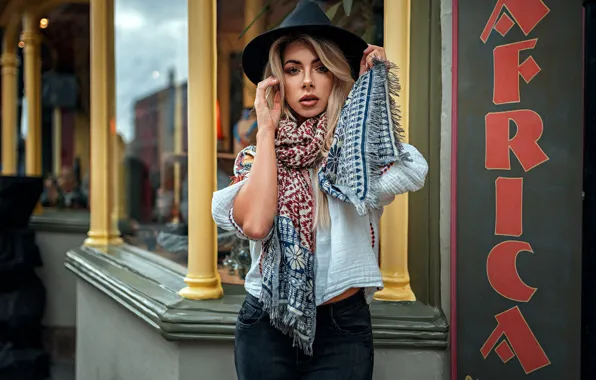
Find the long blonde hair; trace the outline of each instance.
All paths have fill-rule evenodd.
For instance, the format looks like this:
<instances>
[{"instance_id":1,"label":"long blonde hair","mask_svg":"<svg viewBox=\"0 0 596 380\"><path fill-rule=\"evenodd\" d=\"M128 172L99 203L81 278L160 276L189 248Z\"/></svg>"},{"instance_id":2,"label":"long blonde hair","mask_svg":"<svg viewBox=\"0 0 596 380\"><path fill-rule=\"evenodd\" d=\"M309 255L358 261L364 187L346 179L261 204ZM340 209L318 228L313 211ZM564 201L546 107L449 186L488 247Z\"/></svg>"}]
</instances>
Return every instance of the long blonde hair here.
<instances>
[{"instance_id":1,"label":"long blonde hair","mask_svg":"<svg viewBox=\"0 0 596 380\"><path fill-rule=\"evenodd\" d=\"M299 42L312 47L323 64L334 76L333 87L328 100L326 112L327 116L327 131L325 141L321 150L321 157L325 158L328 154L343 105L354 83L349 64L343 53L335 43L324 39L314 38L307 35L299 35L297 36L284 36L275 41L269 50L269 59L264 74L264 78L271 76L279 79L279 89L282 101L282 116L295 120L293 113L285 100L284 73L282 60L285 49L290 43ZM314 225L326 226L330 225L327 197L318 187L318 180L314 180L315 188L317 211ZM271 107L277 90L272 90L267 95L267 101Z\"/></svg>"}]
</instances>

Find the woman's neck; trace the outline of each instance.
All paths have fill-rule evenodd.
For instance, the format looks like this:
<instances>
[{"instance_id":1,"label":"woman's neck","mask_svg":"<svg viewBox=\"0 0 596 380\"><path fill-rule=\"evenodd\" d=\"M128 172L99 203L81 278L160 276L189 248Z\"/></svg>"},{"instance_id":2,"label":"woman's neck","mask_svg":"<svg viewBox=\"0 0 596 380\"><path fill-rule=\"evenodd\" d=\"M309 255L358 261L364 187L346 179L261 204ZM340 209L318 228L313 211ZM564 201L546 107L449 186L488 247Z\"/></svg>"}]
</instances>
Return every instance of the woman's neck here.
<instances>
[{"instance_id":1,"label":"woman's neck","mask_svg":"<svg viewBox=\"0 0 596 380\"><path fill-rule=\"evenodd\" d=\"M323 111L323 112L315 116L310 118L306 118L301 116L295 112L293 112L293 115L296 121L297 125L302 125L306 120L311 119L316 119L321 117L326 111Z\"/></svg>"}]
</instances>

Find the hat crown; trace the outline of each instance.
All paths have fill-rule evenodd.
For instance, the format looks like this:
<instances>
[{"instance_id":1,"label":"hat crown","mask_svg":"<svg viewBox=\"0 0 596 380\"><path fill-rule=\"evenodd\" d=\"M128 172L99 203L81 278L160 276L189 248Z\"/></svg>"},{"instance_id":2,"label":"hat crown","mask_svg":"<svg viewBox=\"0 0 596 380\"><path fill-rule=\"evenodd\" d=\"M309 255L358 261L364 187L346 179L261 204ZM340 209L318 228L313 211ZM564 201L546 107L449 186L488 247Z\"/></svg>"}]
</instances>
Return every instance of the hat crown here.
<instances>
[{"instance_id":1,"label":"hat crown","mask_svg":"<svg viewBox=\"0 0 596 380\"><path fill-rule=\"evenodd\" d=\"M305 34L317 38L321 38L334 42L344 54L350 66L352 77L357 80L363 51L367 48L367 43L359 36L345 29L334 26L331 21L316 2L312 0L301 0L296 7L282 22L279 26L261 34L250 41L243 50L242 59L242 66L245 73L250 80L256 84L262 79L267 65L270 49L273 43L281 37L299 34Z\"/></svg>"},{"instance_id":2,"label":"hat crown","mask_svg":"<svg viewBox=\"0 0 596 380\"><path fill-rule=\"evenodd\" d=\"M331 21L323 11L318 4L311 0L301 0L294 10L283 20L279 27L290 27L312 25L332 25Z\"/></svg>"}]
</instances>

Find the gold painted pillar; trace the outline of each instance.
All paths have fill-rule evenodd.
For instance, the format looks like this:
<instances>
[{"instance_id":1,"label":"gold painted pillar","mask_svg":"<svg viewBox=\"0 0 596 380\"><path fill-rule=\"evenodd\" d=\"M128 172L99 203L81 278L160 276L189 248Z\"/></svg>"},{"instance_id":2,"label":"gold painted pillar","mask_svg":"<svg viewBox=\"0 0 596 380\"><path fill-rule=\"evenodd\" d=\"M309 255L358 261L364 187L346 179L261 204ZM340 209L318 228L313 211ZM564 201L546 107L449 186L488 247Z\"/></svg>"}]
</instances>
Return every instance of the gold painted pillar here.
<instances>
[{"instance_id":1,"label":"gold painted pillar","mask_svg":"<svg viewBox=\"0 0 596 380\"><path fill-rule=\"evenodd\" d=\"M216 188L216 88L217 66L216 36L217 0L188 0L189 59L188 104L193 104L188 109L188 175L189 197L188 201L189 213L188 229L193 232L189 235L188 272L185 281L188 286L180 291L181 296L191 299L216 299L223 296L220 277L217 270L217 242L216 227L211 216L211 197Z\"/></svg>"},{"instance_id":2,"label":"gold painted pillar","mask_svg":"<svg viewBox=\"0 0 596 380\"><path fill-rule=\"evenodd\" d=\"M91 68L91 123L90 127L91 147L90 183L91 203L90 229L85 244L91 246L100 246L113 245L122 243L113 215L115 197L114 174L113 167L115 123L115 95L114 22L114 0L91 0L90 20L91 24Z\"/></svg>"},{"instance_id":3,"label":"gold painted pillar","mask_svg":"<svg viewBox=\"0 0 596 380\"><path fill-rule=\"evenodd\" d=\"M41 73L40 42L40 38L38 32L38 22L31 12L26 12L23 18L23 27L22 40L24 44L23 52L25 72L24 74L25 90L25 96L27 100L27 125L26 148L26 174L30 176L38 176L42 175L42 159L41 155L42 151L41 116L41 95L40 91Z\"/></svg>"},{"instance_id":4,"label":"gold painted pillar","mask_svg":"<svg viewBox=\"0 0 596 380\"><path fill-rule=\"evenodd\" d=\"M252 21L257 17L264 7L264 0L245 0L245 8L244 12L245 20L245 28L249 26ZM266 19L265 15L261 15L257 21L246 31L243 38L245 47L252 39L265 31L265 23ZM256 86L244 75L244 85L243 102L244 108L252 109L254 107L254 103L256 90Z\"/></svg>"},{"instance_id":5,"label":"gold painted pillar","mask_svg":"<svg viewBox=\"0 0 596 380\"><path fill-rule=\"evenodd\" d=\"M54 175L59 176L62 168L61 154L62 150L62 109L57 107L53 111L53 158L54 156L53 169Z\"/></svg>"},{"instance_id":6,"label":"gold painted pillar","mask_svg":"<svg viewBox=\"0 0 596 380\"><path fill-rule=\"evenodd\" d=\"M416 298L410 286L410 279L408 267L408 193L396 197L393 203L385 209L381 222L380 231L380 263L384 284L384 289L376 293L375 298L379 300L394 301L414 301ZM409 124L409 87L410 65L410 25L411 11L410 0L384 0L384 45L388 59L398 65L401 88L400 96L395 99L401 110L401 124L405 134L405 141L408 142Z\"/></svg>"},{"instance_id":7,"label":"gold painted pillar","mask_svg":"<svg viewBox=\"0 0 596 380\"><path fill-rule=\"evenodd\" d=\"M2 71L2 173L4 175L15 175L17 172L18 159L17 134L18 106L17 101L18 75L19 59L17 55L17 45L16 30L20 26L18 22L11 22L6 30L3 43L3 52L1 57Z\"/></svg>"}]
</instances>

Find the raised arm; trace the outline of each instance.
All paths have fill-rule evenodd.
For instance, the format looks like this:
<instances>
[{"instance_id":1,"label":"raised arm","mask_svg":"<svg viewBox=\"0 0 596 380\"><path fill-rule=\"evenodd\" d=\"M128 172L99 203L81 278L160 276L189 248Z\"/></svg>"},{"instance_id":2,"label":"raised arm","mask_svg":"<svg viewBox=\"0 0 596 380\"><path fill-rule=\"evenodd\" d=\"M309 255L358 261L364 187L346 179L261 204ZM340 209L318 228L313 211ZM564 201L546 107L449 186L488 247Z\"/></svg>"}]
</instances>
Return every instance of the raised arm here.
<instances>
[{"instance_id":1,"label":"raised arm","mask_svg":"<svg viewBox=\"0 0 596 380\"><path fill-rule=\"evenodd\" d=\"M277 210L278 188L277 183L277 162L275 150L275 132L279 122L281 109L280 95L277 91L274 100L274 105L271 110L267 103L265 95L267 88L277 85L278 81L271 76L257 85L255 104L258 125L257 142L258 154L255 154L251 170L246 183L239 192L234 201L233 216L235 222L247 237L254 240L262 240L267 236L272 227Z\"/></svg>"}]
</instances>

